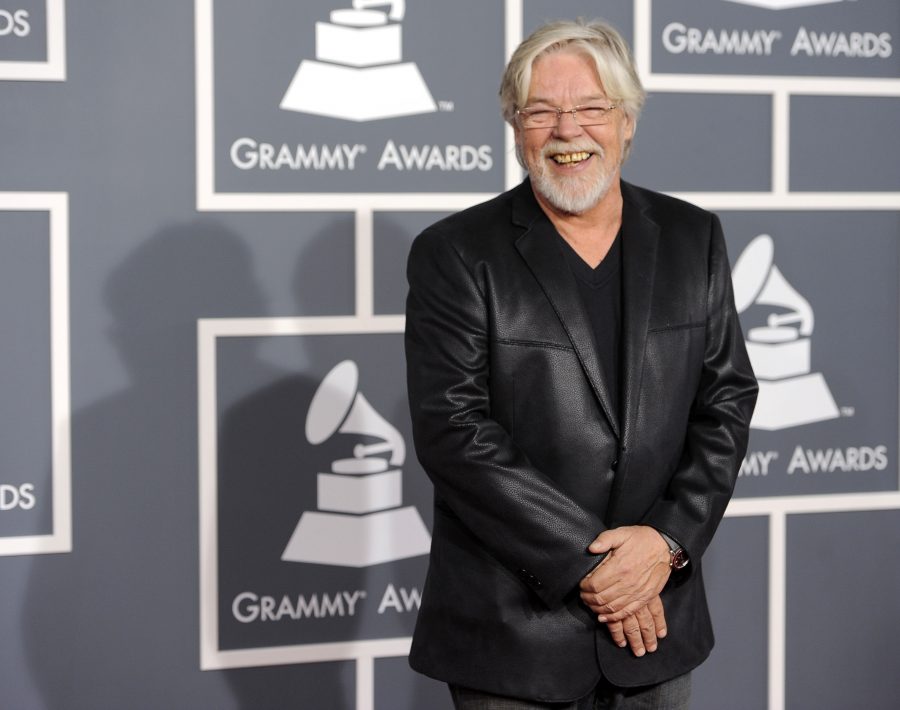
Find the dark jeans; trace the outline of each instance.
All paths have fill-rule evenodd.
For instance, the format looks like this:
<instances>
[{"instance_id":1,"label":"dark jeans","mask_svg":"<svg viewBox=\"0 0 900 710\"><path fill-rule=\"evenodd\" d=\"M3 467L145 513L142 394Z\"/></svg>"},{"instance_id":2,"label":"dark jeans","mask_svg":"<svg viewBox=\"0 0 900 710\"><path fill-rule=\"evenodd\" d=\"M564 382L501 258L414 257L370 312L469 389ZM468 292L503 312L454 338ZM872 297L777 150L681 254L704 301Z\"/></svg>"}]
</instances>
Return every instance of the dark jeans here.
<instances>
[{"instance_id":1,"label":"dark jeans","mask_svg":"<svg viewBox=\"0 0 900 710\"><path fill-rule=\"evenodd\" d=\"M690 710L691 677L689 673L658 685L633 688L620 688L603 681L588 695L576 701L559 703L549 703L515 699L498 696L458 686L449 686L456 710Z\"/></svg>"}]
</instances>

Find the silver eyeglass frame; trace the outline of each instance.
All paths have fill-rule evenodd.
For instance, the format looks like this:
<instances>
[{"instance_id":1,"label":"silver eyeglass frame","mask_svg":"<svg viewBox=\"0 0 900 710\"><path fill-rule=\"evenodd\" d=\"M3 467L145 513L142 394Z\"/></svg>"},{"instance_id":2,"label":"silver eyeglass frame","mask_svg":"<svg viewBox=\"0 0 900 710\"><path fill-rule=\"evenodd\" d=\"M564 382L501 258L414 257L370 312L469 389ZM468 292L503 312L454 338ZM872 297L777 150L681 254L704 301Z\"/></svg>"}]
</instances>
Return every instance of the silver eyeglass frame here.
<instances>
[{"instance_id":1,"label":"silver eyeglass frame","mask_svg":"<svg viewBox=\"0 0 900 710\"><path fill-rule=\"evenodd\" d=\"M533 109L526 108L516 110L516 115L522 129L527 130L553 128L558 126L564 114L571 113L576 124L582 127L596 125L605 125L607 119L612 111L621 107L622 103L615 103L606 107L602 107L593 105L580 105L566 109L559 107L552 107ZM542 126L526 126L525 122L529 116L539 112L543 112L550 113L555 111L556 115L556 120L554 123ZM604 108L604 112L599 122L595 122L583 123L579 121L578 112L588 109L599 109Z\"/></svg>"}]
</instances>

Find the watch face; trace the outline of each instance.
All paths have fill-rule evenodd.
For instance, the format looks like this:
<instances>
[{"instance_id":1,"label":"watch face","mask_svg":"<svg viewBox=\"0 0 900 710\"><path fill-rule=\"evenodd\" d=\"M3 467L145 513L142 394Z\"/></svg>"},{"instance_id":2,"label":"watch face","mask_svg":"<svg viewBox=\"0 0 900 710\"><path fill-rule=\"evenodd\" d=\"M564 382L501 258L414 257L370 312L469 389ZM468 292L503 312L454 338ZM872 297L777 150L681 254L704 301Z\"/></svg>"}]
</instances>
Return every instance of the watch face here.
<instances>
[{"instance_id":1,"label":"watch face","mask_svg":"<svg viewBox=\"0 0 900 710\"><path fill-rule=\"evenodd\" d=\"M672 552L671 563L671 567L674 569L683 569L688 563L688 559L683 550L680 548Z\"/></svg>"}]
</instances>

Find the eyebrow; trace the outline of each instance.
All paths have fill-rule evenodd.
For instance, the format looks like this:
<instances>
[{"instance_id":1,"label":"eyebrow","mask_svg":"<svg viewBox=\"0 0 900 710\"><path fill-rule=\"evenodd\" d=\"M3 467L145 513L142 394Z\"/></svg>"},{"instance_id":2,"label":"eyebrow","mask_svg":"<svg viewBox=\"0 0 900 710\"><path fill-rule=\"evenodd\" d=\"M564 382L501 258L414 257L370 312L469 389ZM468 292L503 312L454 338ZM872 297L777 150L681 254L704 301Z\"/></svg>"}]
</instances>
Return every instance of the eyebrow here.
<instances>
[{"instance_id":1,"label":"eyebrow","mask_svg":"<svg viewBox=\"0 0 900 710\"><path fill-rule=\"evenodd\" d=\"M583 97L579 99L575 106L581 106L594 101L602 101L613 102L610 98L604 95L591 95L593 96ZM555 103L542 97L528 97L524 105L529 106L536 104L543 104L548 106L557 107Z\"/></svg>"}]
</instances>

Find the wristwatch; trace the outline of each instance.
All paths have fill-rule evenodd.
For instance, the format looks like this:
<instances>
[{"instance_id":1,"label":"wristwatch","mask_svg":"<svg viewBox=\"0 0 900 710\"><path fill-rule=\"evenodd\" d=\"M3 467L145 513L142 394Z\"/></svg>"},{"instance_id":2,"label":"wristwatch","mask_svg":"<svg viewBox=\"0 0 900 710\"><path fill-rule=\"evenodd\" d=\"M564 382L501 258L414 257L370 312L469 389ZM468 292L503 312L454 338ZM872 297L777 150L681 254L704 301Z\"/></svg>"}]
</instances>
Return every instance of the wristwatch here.
<instances>
[{"instance_id":1,"label":"wristwatch","mask_svg":"<svg viewBox=\"0 0 900 710\"><path fill-rule=\"evenodd\" d=\"M671 569L676 570L683 569L689 563L689 559L683 548L672 538L662 531L658 531L668 545L670 556L669 565Z\"/></svg>"}]
</instances>

